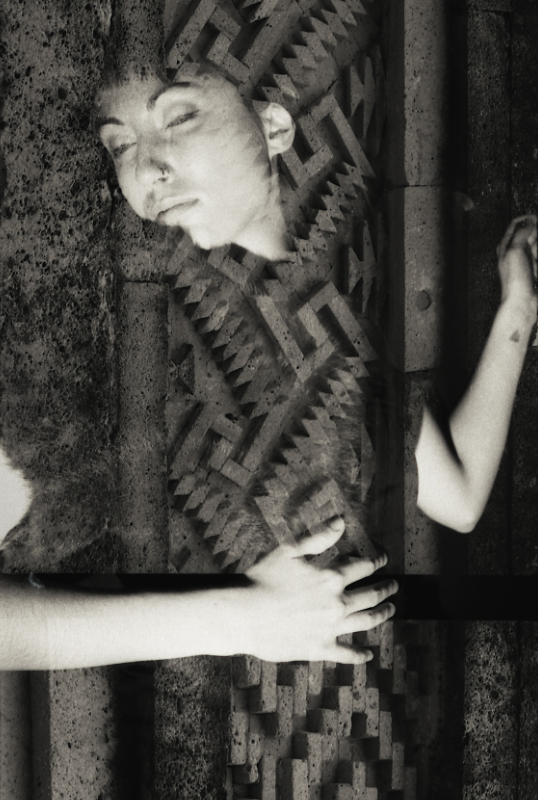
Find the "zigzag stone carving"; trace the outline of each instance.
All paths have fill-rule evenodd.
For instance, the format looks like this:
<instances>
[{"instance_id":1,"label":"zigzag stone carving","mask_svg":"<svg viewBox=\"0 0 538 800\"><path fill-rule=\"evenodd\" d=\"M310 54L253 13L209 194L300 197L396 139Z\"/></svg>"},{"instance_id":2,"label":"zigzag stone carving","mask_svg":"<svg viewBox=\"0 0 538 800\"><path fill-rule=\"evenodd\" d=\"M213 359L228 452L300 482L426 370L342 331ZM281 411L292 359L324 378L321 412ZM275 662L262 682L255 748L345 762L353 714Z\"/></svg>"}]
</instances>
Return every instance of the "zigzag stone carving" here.
<instances>
[{"instance_id":1,"label":"zigzag stone carving","mask_svg":"<svg viewBox=\"0 0 538 800\"><path fill-rule=\"evenodd\" d=\"M171 355L171 378L176 404L189 395L188 414L179 410L168 462L173 513L182 513L208 544L220 568L246 569L262 552L337 513L346 514L347 531L339 551L373 552L363 511L375 475L375 431L368 408L372 406L369 365L376 360L380 337L376 325L382 302L383 230L374 165L379 150L384 120L383 65L377 39L377 4L340 0L243 2L235 12L213 0L193 2L170 35L166 49L170 73L195 71L200 56L219 65L251 100L275 100L287 108L298 124L294 147L281 157L283 205L295 249L292 261L269 263L232 245L203 254L184 237L166 266L175 315L184 315L194 328L195 346L179 346ZM204 379L196 379L195 354L197 347L217 370L211 398L204 390ZM336 550L317 558L324 564L335 555Z\"/></svg>"}]
</instances>

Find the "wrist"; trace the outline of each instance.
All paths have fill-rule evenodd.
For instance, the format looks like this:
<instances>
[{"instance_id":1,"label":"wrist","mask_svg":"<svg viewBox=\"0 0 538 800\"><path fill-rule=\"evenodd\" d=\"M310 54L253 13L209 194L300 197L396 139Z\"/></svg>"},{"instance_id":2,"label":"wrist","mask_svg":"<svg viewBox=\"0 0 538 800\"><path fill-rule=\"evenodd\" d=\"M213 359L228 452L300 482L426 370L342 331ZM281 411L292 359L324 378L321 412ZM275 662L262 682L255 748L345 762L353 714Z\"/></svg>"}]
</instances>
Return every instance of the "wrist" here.
<instances>
[{"instance_id":1,"label":"wrist","mask_svg":"<svg viewBox=\"0 0 538 800\"><path fill-rule=\"evenodd\" d=\"M195 591L174 595L171 623L174 638L176 642L175 649L177 654L168 657L179 657L183 655L202 655L227 656L250 652L252 630L248 587L234 587Z\"/></svg>"},{"instance_id":2,"label":"wrist","mask_svg":"<svg viewBox=\"0 0 538 800\"><path fill-rule=\"evenodd\" d=\"M520 334L530 335L532 329L537 320L537 299L536 295L512 293L501 301L500 310L507 326L511 327L516 326Z\"/></svg>"}]
</instances>

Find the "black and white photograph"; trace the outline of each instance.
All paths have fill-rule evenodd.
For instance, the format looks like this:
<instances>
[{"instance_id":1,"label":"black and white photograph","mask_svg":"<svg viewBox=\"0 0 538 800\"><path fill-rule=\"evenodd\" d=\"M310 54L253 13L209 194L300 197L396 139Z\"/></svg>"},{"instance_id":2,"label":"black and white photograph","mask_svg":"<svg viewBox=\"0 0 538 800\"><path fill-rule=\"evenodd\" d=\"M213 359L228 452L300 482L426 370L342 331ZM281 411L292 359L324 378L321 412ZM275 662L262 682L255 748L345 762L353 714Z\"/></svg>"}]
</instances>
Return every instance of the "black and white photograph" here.
<instances>
[{"instance_id":1,"label":"black and white photograph","mask_svg":"<svg viewBox=\"0 0 538 800\"><path fill-rule=\"evenodd\" d=\"M0 5L0 800L534 800L538 792L538 51L538 1L529 0L5 0Z\"/></svg>"}]
</instances>

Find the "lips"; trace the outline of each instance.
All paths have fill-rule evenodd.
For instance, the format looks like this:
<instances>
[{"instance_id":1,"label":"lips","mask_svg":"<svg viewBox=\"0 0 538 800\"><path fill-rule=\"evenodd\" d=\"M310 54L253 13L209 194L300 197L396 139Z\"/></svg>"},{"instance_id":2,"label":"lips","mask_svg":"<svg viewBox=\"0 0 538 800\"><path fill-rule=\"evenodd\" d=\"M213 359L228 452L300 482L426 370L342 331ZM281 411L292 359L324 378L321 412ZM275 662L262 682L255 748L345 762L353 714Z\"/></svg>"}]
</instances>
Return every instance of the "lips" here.
<instances>
[{"instance_id":1,"label":"lips","mask_svg":"<svg viewBox=\"0 0 538 800\"><path fill-rule=\"evenodd\" d=\"M156 218L157 222L165 222L170 218L178 216L179 217L184 213L185 213L199 203L198 199L186 199L184 200L175 200L170 202L164 209L160 211Z\"/></svg>"}]
</instances>

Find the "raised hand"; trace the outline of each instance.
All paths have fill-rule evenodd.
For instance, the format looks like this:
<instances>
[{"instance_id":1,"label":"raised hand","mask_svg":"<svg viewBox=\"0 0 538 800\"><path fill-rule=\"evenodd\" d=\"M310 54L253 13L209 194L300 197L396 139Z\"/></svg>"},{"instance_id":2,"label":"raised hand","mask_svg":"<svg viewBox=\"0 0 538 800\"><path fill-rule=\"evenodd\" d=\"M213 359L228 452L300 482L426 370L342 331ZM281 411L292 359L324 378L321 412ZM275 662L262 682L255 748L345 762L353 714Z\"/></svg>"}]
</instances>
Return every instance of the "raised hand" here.
<instances>
[{"instance_id":1,"label":"raised hand","mask_svg":"<svg viewBox=\"0 0 538 800\"><path fill-rule=\"evenodd\" d=\"M502 302L516 305L524 312L532 316L534 321L536 316L537 304L535 289L537 274L537 221L536 216L528 215L514 219L509 225L497 250L498 258L498 266L502 289Z\"/></svg>"},{"instance_id":2,"label":"raised hand","mask_svg":"<svg viewBox=\"0 0 538 800\"><path fill-rule=\"evenodd\" d=\"M338 518L320 532L293 545L282 545L264 558L246 573L253 583L245 592L248 596L249 653L268 661L321 660L360 664L372 659L372 652L364 649L354 649L337 641L337 636L370 629L388 620L395 613L395 606L384 601L399 589L395 580L386 580L371 586L347 590L349 585L372 574L387 563L387 557L350 559L348 563L333 569L318 569L303 557L320 553L332 546L341 536L345 527L342 519Z\"/></svg>"}]
</instances>

